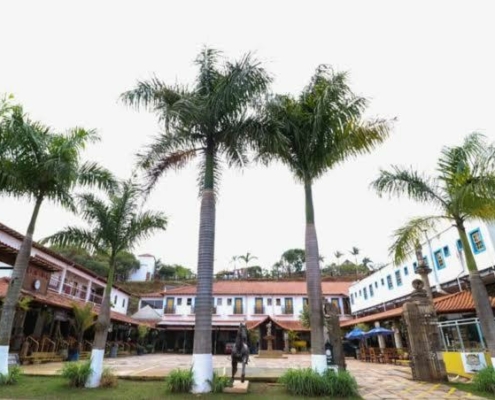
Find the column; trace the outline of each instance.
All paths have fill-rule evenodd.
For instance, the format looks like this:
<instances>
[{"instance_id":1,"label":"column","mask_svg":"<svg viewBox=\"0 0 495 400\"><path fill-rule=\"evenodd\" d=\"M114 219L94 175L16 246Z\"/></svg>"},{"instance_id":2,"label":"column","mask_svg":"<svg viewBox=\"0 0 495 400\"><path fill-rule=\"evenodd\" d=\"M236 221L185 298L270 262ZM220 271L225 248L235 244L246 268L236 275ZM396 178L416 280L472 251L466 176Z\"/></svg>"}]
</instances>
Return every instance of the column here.
<instances>
[{"instance_id":1,"label":"column","mask_svg":"<svg viewBox=\"0 0 495 400\"><path fill-rule=\"evenodd\" d=\"M383 336L381 335L376 336L378 337L379 348L382 349L384 349L386 347L385 344L385 340ZM374 324L375 328L381 327L379 322L375 322Z\"/></svg>"},{"instance_id":2,"label":"column","mask_svg":"<svg viewBox=\"0 0 495 400\"><path fill-rule=\"evenodd\" d=\"M60 285L58 291L59 294L61 294L63 290L63 287L66 276L67 270L67 268L64 268L61 275Z\"/></svg>"},{"instance_id":3,"label":"column","mask_svg":"<svg viewBox=\"0 0 495 400\"><path fill-rule=\"evenodd\" d=\"M92 281L90 280L88 281L86 297L85 301L88 302L90 298L92 285Z\"/></svg>"},{"instance_id":4,"label":"column","mask_svg":"<svg viewBox=\"0 0 495 400\"><path fill-rule=\"evenodd\" d=\"M394 339L395 347L398 349L402 349L403 347L401 334L400 333L399 326L395 321L392 326L392 330L394 331Z\"/></svg>"}]
</instances>

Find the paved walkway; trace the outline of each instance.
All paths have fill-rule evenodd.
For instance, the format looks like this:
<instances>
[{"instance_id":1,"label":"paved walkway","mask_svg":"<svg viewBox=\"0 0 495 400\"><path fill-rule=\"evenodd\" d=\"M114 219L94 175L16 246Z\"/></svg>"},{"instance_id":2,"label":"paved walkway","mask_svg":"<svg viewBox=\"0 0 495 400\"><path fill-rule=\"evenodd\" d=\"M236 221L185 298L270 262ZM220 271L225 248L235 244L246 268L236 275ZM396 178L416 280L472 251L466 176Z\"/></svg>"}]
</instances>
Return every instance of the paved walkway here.
<instances>
[{"instance_id":1,"label":"paved walkway","mask_svg":"<svg viewBox=\"0 0 495 400\"><path fill-rule=\"evenodd\" d=\"M409 367L366 363L354 360L348 359L348 369L358 381L360 395L365 399L411 399L415 398L432 399L479 399L481 398L455 389L445 385L412 381ZM111 367L116 375L120 376L149 378L162 377L175 368L189 368L191 363L191 355L172 355L154 354L150 355L126 357L114 359L105 359L105 366ZM287 368L309 367L311 363L309 355L288 355L286 359L271 359L251 357L247 370L247 377L279 377ZM46 364L22 366L25 374L42 375L57 375L64 364L60 363L48 363ZM214 367L221 373L230 374L230 356L214 356Z\"/></svg>"}]
</instances>

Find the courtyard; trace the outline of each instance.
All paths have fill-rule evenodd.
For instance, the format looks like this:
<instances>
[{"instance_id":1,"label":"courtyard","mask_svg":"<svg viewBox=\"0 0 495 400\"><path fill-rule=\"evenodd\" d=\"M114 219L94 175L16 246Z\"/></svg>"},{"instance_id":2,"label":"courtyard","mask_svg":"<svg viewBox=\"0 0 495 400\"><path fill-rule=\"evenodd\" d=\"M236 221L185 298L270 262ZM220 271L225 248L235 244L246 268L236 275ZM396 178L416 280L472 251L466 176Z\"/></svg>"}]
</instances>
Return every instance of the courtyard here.
<instances>
[{"instance_id":1,"label":"courtyard","mask_svg":"<svg viewBox=\"0 0 495 400\"><path fill-rule=\"evenodd\" d=\"M408 399L417 398L430 399L459 398L480 399L478 397L446 385L412 381L409 367L386 364L371 364L352 359L347 359L348 369L358 382L360 395L365 399ZM133 379L160 379L176 368L186 369L190 367L191 355L173 355L151 354L143 356L124 357L113 359L105 359L105 366L111 367L114 373L119 377ZM287 368L302 368L309 367L311 363L310 355L306 354L288 355L283 359L274 359L251 357L247 369L247 377L256 380L277 379ZM26 375L57 375L64 363L46 363L48 364L28 365L22 367ZM230 356L221 355L212 357L215 370L222 374L230 375Z\"/></svg>"}]
</instances>

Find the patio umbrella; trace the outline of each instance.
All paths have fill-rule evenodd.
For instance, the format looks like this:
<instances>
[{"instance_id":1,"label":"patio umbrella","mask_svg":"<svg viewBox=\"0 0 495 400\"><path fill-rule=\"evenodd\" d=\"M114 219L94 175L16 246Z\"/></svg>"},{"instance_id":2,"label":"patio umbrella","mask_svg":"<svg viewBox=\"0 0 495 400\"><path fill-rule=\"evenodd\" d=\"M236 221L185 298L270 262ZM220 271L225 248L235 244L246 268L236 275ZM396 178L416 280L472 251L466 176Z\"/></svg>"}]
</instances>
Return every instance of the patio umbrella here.
<instances>
[{"instance_id":1,"label":"patio umbrella","mask_svg":"<svg viewBox=\"0 0 495 400\"><path fill-rule=\"evenodd\" d=\"M375 327L377 328L372 329L364 334L367 337L371 337L381 335L390 335L394 333L394 331L385 328L379 327Z\"/></svg>"},{"instance_id":2,"label":"patio umbrella","mask_svg":"<svg viewBox=\"0 0 495 400\"><path fill-rule=\"evenodd\" d=\"M351 340L357 339L361 339L365 337L366 336L366 332L358 328L354 328L354 329L345 335L345 338Z\"/></svg>"}]
</instances>

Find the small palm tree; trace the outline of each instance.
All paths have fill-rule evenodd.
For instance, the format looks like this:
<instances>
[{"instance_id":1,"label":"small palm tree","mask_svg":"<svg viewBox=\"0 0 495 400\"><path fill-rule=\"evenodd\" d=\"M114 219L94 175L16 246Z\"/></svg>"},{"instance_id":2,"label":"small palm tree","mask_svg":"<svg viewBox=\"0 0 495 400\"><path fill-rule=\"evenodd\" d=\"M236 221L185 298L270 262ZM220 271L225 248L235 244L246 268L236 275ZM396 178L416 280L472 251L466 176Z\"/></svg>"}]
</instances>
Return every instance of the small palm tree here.
<instances>
[{"instance_id":1,"label":"small palm tree","mask_svg":"<svg viewBox=\"0 0 495 400\"><path fill-rule=\"evenodd\" d=\"M481 279L465 228L465 222L469 220L495 221L495 146L486 142L486 137L473 132L465 138L461 146L444 147L437 163L437 177L429 177L412 170L395 166L389 171L382 170L379 176L371 185L381 195L405 196L422 203L434 205L439 212L438 214L414 218L394 232L394 242L390 249L396 264L402 263L410 253L418 249L418 245L425 230L432 230L441 222L451 223L455 226L462 244L470 281L472 294L484 337L491 355L495 358L495 321L486 288Z\"/></svg>"},{"instance_id":2,"label":"small palm tree","mask_svg":"<svg viewBox=\"0 0 495 400\"><path fill-rule=\"evenodd\" d=\"M153 187L165 171L182 167L197 156L200 160L200 175L198 181L200 186L201 200L198 254L198 290L196 299L193 362L194 384L193 393L209 392L211 388L209 383L213 378L211 329L212 290L214 263L215 221L215 193L217 192L223 158L228 166L242 167L247 161L246 152L248 145L260 136L261 126L253 105L266 90L270 80L264 69L248 54L239 61L225 64L223 68L219 68L219 53L212 49L204 49L195 62L200 69L194 87L170 86L155 78L145 82L139 82L136 88L123 94L122 98L126 103L137 107L143 105L157 114L165 129L164 133L157 136L154 142L140 157L139 165L146 173L148 188Z\"/></svg>"},{"instance_id":3,"label":"small palm tree","mask_svg":"<svg viewBox=\"0 0 495 400\"><path fill-rule=\"evenodd\" d=\"M288 166L298 181L303 184L305 197L306 227L305 252L307 287L311 320L311 336L312 364L314 369L321 370L327 368L324 347L321 278L312 191L313 183L327 171L352 156L370 152L375 146L383 142L387 136L389 128L388 123L382 120L363 122L361 117L366 105L366 99L354 95L347 84L346 73L335 73L329 66L320 66L310 82L297 99L287 95L276 96L266 105L267 127L279 133L274 139L259 144L259 157L265 161L277 160Z\"/></svg>"},{"instance_id":4,"label":"small palm tree","mask_svg":"<svg viewBox=\"0 0 495 400\"><path fill-rule=\"evenodd\" d=\"M0 194L33 201L34 205L27 230L16 258L7 294L3 306L0 322L0 374L7 374L8 362L8 351L15 311L30 258L35 227L42 203L50 201L70 210L74 210L73 191L79 186L94 186L110 189L114 187L115 181L107 170L94 163L81 161L81 154L87 144L98 139L96 133L78 128L72 129L66 134L53 133L50 128L30 119L25 115L21 106L11 104L7 101L0 102Z\"/></svg>"},{"instance_id":5,"label":"small palm tree","mask_svg":"<svg viewBox=\"0 0 495 400\"><path fill-rule=\"evenodd\" d=\"M120 184L119 188L105 201L99 199L92 194L79 195L79 207L82 218L86 220L90 228L68 227L42 241L61 246L77 246L85 249L93 254L98 253L108 257L109 269L103 300L95 327L95 335L91 357L91 363L92 373L86 384L87 387L98 387L101 379L104 353L108 329L110 325L111 292L113 284L117 258L122 252L130 251L142 240L147 238L154 232L158 230L165 230L167 223L166 217L162 213L154 212L139 212L142 190L130 180Z\"/></svg>"},{"instance_id":6,"label":"small palm tree","mask_svg":"<svg viewBox=\"0 0 495 400\"><path fill-rule=\"evenodd\" d=\"M370 258L366 257L364 258L363 258L362 262L361 262L364 267L368 269L370 269L372 261Z\"/></svg>"},{"instance_id":7,"label":"small palm tree","mask_svg":"<svg viewBox=\"0 0 495 400\"><path fill-rule=\"evenodd\" d=\"M95 318L96 314L93 310L93 306L91 303L87 303L83 306L79 306L78 304L74 303L72 307L74 318L72 323L75 331L77 335L78 343L78 350L82 351L83 347L83 343L84 333L91 327L95 324Z\"/></svg>"},{"instance_id":8,"label":"small palm tree","mask_svg":"<svg viewBox=\"0 0 495 400\"><path fill-rule=\"evenodd\" d=\"M337 265L340 266L340 258L345 254L339 251L336 251L334 254L335 258L336 256L337 261Z\"/></svg>"}]
</instances>

